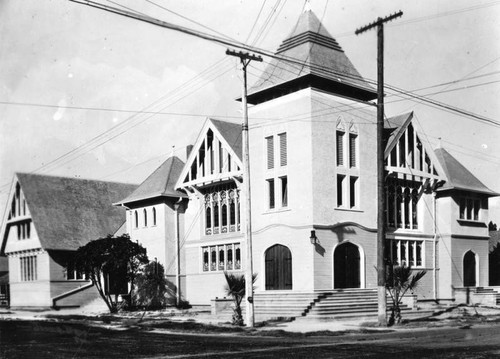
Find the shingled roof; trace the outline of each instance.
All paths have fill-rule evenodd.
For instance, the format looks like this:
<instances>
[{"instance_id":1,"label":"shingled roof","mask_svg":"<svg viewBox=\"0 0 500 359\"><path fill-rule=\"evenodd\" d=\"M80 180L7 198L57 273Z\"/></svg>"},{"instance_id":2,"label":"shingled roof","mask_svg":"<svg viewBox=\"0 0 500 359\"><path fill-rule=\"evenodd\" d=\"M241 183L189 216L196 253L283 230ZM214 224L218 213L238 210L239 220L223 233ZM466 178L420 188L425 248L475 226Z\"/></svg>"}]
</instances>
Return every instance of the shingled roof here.
<instances>
[{"instance_id":1,"label":"shingled roof","mask_svg":"<svg viewBox=\"0 0 500 359\"><path fill-rule=\"evenodd\" d=\"M441 191L453 189L470 191L488 195L491 196L498 196L498 194L489 189L467 169L448 152L443 148L439 148L434 151L444 171L447 179L444 185L437 190Z\"/></svg>"},{"instance_id":2,"label":"shingled roof","mask_svg":"<svg viewBox=\"0 0 500 359\"><path fill-rule=\"evenodd\" d=\"M135 191L125 198L114 204L126 204L147 199L159 197L186 197L185 193L175 190L175 185L184 166L184 162L175 156L170 157L161 165L147 178L139 186Z\"/></svg>"},{"instance_id":3,"label":"shingled roof","mask_svg":"<svg viewBox=\"0 0 500 359\"><path fill-rule=\"evenodd\" d=\"M335 39L330 35L313 12L309 10L302 13L296 25L290 35L282 42L276 53L280 57L294 60L292 62L277 58L273 58L259 79L249 91L248 102L255 104L304 88L313 87L337 94L366 101L377 98L376 92L362 77L351 62Z\"/></svg>"},{"instance_id":4,"label":"shingled roof","mask_svg":"<svg viewBox=\"0 0 500 359\"><path fill-rule=\"evenodd\" d=\"M92 240L114 233L125 222L125 209L116 207L111 204L124 197L135 189L137 185L129 184L31 174L19 173L16 175L26 199L33 223L39 237L42 247L46 250L75 250Z\"/></svg>"},{"instance_id":5,"label":"shingled roof","mask_svg":"<svg viewBox=\"0 0 500 359\"><path fill-rule=\"evenodd\" d=\"M214 125L230 146L238 157L240 159L242 159L242 138L241 136L242 132L242 128L241 124L217 120L210 118L210 120Z\"/></svg>"},{"instance_id":6,"label":"shingled roof","mask_svg":"<svg viewBox=\"0 0 500 359\"><path fill-rule=\"evenodd\" d=\"M413 117L413 112L407 113L384 119L384 134L386 146L385 150L386 152L386 157L391 148L393 143L399 136L402 133L406 130L407 126L411 121Z\"/></svg>"}]
</instances>

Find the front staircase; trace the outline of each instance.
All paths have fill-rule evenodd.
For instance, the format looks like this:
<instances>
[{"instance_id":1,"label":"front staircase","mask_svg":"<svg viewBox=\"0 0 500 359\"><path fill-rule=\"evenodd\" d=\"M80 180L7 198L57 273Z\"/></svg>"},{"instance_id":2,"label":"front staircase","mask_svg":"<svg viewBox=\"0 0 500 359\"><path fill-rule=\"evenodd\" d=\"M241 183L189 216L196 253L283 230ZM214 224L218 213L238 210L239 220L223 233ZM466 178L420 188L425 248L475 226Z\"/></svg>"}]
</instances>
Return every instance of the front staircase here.
<instances>
[{"instance_id":1,"label":"front staircase","mask_svg":"<svg viewBox=\"0 0 500 359\"><path fill-rule=\"evenodd\" d=\"M256 293L254 296L254 307L256 320L260 321L272 319L287 318L299 318L315 320L369 317L377 316L378 306L377 289L340 289L331 291L311 292L268 292ZM411 308L402 304L400 307L403 314L411 312ZM390 298L388 298L387 306L388 312L391 308Z\"/></svg>"},{"instance_id":2,"label":"front staircase","mask_svg":"<svg viewBox=\"0 0 500 359\"><path fill-rule=\"evenodd\" d=\"M351 318L377 316L378 311L378 300L377 289L340 289L320 295L301 315L307 319L332 319ZM407 306L401 303L400 308L403 313L412 310ZM387 310L390 311L392 307L392 302L387 297Z\"/></svg>"}]
</instances>

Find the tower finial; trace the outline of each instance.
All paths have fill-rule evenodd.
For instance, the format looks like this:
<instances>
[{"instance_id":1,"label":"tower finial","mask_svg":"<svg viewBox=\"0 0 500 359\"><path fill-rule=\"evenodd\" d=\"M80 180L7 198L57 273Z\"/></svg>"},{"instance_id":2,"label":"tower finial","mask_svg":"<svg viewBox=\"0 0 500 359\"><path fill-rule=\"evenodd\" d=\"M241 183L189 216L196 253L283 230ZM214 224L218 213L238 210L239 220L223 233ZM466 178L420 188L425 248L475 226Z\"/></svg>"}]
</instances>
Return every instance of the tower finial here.
<instances>
[{"instance_id":1,"label":"tower finial","mask_svg":"<svg viewBox=\"0 0 500 359\"><path fill-rule=\"evenodd\" d=\"M311 7L311 5L310 0L306 0L304 6L304 12L307 12L312 10Z\"/></svg>"},{"instance_id":2,"label":"tower finial","mask_svg":"<svg viewBox=\"0 0 500 359\"><path fill-rule=\"evenodd\" d=\"M171 154L171 156L172 158L175 154L175 145L172 145Z\"/></svg>"}]
</instances>

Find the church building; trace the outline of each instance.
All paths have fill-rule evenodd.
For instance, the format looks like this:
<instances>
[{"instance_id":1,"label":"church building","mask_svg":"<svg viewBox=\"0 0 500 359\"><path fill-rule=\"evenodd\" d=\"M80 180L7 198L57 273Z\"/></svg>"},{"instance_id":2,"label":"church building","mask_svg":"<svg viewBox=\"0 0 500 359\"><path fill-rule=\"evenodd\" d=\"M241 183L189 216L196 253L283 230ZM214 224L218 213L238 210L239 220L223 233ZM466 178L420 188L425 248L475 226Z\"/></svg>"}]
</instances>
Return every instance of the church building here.
<instances>
[{"instance_id":1,"label":"church building","mask_svg":"<svg viewBox=\"0 0 500 359\"><path fill-rule=\"evenodd\" d=\"M255 284L255 310L257 317L315 315L326 309L325 303L341 296L341 313L376 310L377 264L377 189L375 87L360 75L340 45L323 26L313 12L309 10L302 13L292 31L281 44L256 83L248 90L252 244L253 270L257 276ZM90 192L73 191L60 191L65 182L54 181L47 185L34 175L18 175L11 193L12 208L2 227L2 252L9 256L10 284L13 304L24 305L22 294L34 289L44 294L37 305L51 304L58 295L74 289L78 275L65 268L61 258L86 240L100 237L86 226L77 226L66 212L74 205L79 206L78 195L85 197L83 220L109 233L126 232L145 247L149 258L164 265L173 298L198 306L209 306L226 297L224 272L243 274L248 265L244 232L245 211L241 125L208 117L184 161L171 156L138 187L115 184L89 184ZM408 306L415 308L418 302L458 303L462 302L487 303L498 295L488 287L488 198L499 195L485 186L444 148L431 148L414 112L384 119L387 261L427 272ZM49 196L37 187L58 190ZM76 233L80 241L69 241ZM107 210L104 202L115 206Z\"/></svg>"},{"instance_id":2,"label":"church building","mask_svg":"<svg viewBox=\"0 0 500 359\"><path fill-rule=\"evenodd\" d=\"M251 199L252 205L253 268L257 276L255 287L256 309L268 310L286 294L308 294L307 304L327 293L350 290L369 291L377 288L376 227L377 209L376 156L376 108L372 101L377 98L375 88L363 79L338 43L322 25L312 11L306 11L300 17L292 32L282 43L260 78L248 91ZM395 264L404 264L427 272L416 295L417 300L450 302L461 297L462 289L488 286L488 198L498 195L487 188L444 148L432 149L412 112L385 119L386 217L388 260ZM205 123L185 163L177 173L176 183L172 182L172 171L167 177L171 187L164 192L161 206L149 208L150 202L130 207L127 218L131 236L153 249L165 239L164 247L178 248L180 259L178 269L182 282L181 297L194 305L208 305L216 298L224 298L224 271L242 273L246 267L246 244L242 230L245 216L242 186L242 150L241 125L209 118ZM161 235L154 239L147 234L136 220L152 210L166 214ZM157 253L167 268L175 267L176 253L163 248ZM182 208L174 217L174 202Z\"/></svg>"}]
</instances>

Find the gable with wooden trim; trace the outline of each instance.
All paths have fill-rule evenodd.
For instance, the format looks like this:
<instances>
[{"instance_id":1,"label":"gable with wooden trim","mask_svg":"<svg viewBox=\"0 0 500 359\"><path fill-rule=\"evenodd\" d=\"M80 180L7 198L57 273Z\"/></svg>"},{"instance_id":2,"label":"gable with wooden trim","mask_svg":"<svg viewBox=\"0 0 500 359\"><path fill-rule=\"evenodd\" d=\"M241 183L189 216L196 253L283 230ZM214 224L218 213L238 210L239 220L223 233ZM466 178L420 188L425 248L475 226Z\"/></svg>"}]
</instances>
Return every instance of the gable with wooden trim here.
<instances>
[{"instance_id":1,"label":"gable with wooden trim","mask_svg":"<svg viewBox=\"0 0 500 359\"><path fill-rule=\"evenodd\" d=\"M241 125L237 124L208 118L205 123L196 141L176 184L176 188L181 189L181 188L200 187L228 180L242 175L241 147Z\"/></svg>"},{"instance_id":2,"label":"gable with wooden trim","mask_svg":"<svg viewBox=\"0 0 500 359\"><path fill-rule=\"evenodd\" d=\"M410 113L386 119L384 126L385 132L389 134L387 139L387 143L384 154L385 160L385 167L389 174L395 175L399 177L411 176L420 181L428 179L431 180L445 180L444 173L440 163L430 145L422 135L423 133L416 122L413 122L414 114Z\"/></svg>"}]
</instances>

